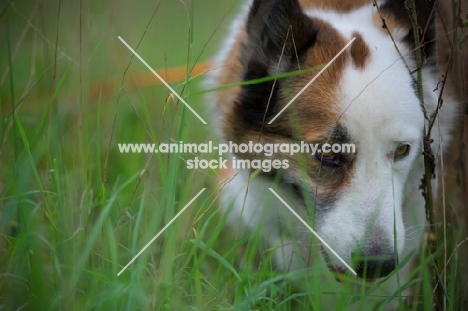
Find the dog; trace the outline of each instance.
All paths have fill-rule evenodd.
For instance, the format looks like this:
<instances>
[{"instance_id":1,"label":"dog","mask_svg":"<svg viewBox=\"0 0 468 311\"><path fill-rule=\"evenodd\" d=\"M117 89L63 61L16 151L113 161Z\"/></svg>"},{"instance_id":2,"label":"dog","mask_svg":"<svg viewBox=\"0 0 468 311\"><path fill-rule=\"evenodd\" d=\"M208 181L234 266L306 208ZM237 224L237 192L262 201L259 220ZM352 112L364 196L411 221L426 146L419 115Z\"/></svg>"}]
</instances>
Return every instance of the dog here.
<instances>
[{"instance_id":1,"label":"dog","mask_svg":"<svg viewBox=\"0 0 468 311\"><path fill-rule=\"evenodd\" d=\"M273 265L280 271L304 271L290 281L302 292L311 291L307 283L320 283L312 291L321 297L317 309L344 306L349 310L363 306L381 306L384 300L385 308L391 309L399 306L398 297L409 297L409 274L416 261L426 228L425 201L420 188L424 171L423 142L432 117L438 113L430 135L432 149L436 157L449 144L451 128L457 109L457 100L449 88L442 94L441 85L444 61L438 61L436 52L438 37L434 1L415 0L412 8L409 1L384 0L380 1L364 0L347 1L333 0L254 0L248 2L233 24L209 78L209 84L218 90L210 94L216 123L223 141L239 144L291 144L303 142L320 146L315 154L275 154L231 152L231 160L284 160L288 165L266 170L239 168L223 172L226 181L221 192L221 207L228 216L228 224L246 234L261 231L262 249L272 252ZM344 144L353 144L356 148L355 153L334 152L324 148L325 144ZM372 293L359 302L339 293L367 292L372 287ZM320 241L286 208L284 201L321 237ZM335 292L336 296L324 294L328 291ZM438 109L441 97L444 105Z\"/></svg>"}]
</instances>

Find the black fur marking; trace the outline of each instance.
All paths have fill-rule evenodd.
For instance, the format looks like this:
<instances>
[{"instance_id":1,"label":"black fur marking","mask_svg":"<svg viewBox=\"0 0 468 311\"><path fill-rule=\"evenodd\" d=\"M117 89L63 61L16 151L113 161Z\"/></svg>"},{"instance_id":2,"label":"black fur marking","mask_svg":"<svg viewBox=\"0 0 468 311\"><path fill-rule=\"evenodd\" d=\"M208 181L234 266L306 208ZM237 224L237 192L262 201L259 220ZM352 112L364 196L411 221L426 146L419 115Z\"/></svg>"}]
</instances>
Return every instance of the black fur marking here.
<instances>
[{"instance_id":1,"label":"black fur marking","mask_svg":"<svg viewBox=\"0 0 468 311\"><path fill-rule=\"evenodd\" d=\"M279 83L277 82L275 86L272 81L259 84L243 86L236 102L235 111L235 115L239 117L242 124L243 130L249 129L259 131L262 129L263 120L265 119L265 123L276 115L278 106L277 103L278 101L277 96L279 88ZM273 88L273 92L271 98L268 96L272 91ZM287 133L283 133L284 137ZM273 133L275 131L268 131ZM268 127L264 129L267 130Z\"/></svg>"},{"instance_id":2,"label":"black fur marking","mask_svg":"<svg viewBox=\"0 0 468 311\"><path fill-rule=\"evenodd\" d=\"M436 0L414 0L414 2L417 14L417 22L419 30L420 46L417 46L415 42L415 36L412 25L413 13L411 10L411 0L388 0L381 8L382 12L392 14L399 23L409 30L405 38L406 43L414 49L421 47L422 54L430 66L436 66L435 51L436 36L435 29L434 16Z\"/></svg>"},{"instance_id":3,"label":"black fur marking","mask_svg":"<svg viewBox=\"0 0 468 311\"><path fill-rule=\"evenodd\" d=\"M285 57L291 57L295 56L294 45L298 53L305 50L312 45L315 40L316 33L312 20L304 14L297 0L256 0L253 4L247 22L247 30L250 48L255 52L266 53L269 58L274 57L277 61L285 44Z\"/></svg>"},{"instance_id":4,"label":"black fur marking","mask_svg":"<svg viewBox=\"0 0 468 311\"><path fill-rule=\"evenodd\" d=\"M337 124L337 125L333 130L330 136L335 142L342 143L346 143L350 141L346 127L340 124Z\"/></svg>"}]
</instances>

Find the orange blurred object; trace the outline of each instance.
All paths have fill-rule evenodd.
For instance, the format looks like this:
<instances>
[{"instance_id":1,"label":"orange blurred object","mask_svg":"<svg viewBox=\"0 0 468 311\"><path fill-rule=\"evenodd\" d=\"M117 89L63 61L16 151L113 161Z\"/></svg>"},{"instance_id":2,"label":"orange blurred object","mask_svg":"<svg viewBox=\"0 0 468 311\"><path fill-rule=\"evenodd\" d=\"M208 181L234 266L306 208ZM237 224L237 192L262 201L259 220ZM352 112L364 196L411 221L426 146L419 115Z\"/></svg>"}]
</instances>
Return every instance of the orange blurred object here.
<instances>
[{"instance_id":1,"label":"orange blurred object","mask_svg":"<svg viewBox=\"0 0 468 311\"><path fill-rule=\"evenodd\" d=\"M143 88L155 85L160 85L164 84L149 70L145 70L143 71L137 72L130 75L127 75L122 86L129 92L138 88ZM97 98L99 97L106 98L116 94L120 85L113 81L105 80L96 82L90 85L90 91L89 93L91 98ZM179 67L171 68L160 68L154 70L168 83L183 82L187 76L187 69L184 65ZM195 65L192 70L190 76L193 77L197 75L202 74L210 69L210 62L202 62Z\"/></svg>"}]
</instances>

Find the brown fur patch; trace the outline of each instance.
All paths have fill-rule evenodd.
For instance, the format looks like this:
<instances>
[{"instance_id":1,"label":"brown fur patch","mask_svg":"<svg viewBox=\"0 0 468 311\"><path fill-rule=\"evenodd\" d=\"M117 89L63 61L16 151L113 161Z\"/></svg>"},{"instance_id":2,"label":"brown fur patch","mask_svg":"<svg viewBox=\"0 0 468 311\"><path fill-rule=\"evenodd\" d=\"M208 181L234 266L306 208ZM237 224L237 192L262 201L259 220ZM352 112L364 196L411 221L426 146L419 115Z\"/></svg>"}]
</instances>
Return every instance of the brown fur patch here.
<instances>
[{"instance_id":1,"label":"brown fur patch","mask_svg":"<svg viewBox=\"0 0 468 311\"><path fill-rule=\"evenodd\" d=\"M293 143L292 138L311 143L318 143L333 142L328 140L342 113L335 109L335 103L339 100L337 90L345 67L351 60L350 53L343 53L332 63L272 125L266 125L262 132L250 129L243 124L241 113L236 107L236 101L239 97L241 87L235 87L217 92L217 104L221 117L221 128L224 140L239 143L257 142L264 143ZM290 165L287 174L295 176L299 179L306 164L311 190L317 191L317 195L321 200L330 201L334 200L339 192L339 188L346 187L350 180L352 160L337 168L326 167L316 158L310 155L300 159L300 155L292 156L281 154L267 158L272 159L288 160ZM312 47L305 51L300 60L300 69L324 66L337 55L342 48L347 44L347 40L334 28L327 22L314 18L314 28L317 34ZM244 22L243 29L237 36L236 41L222 67L218 82L220 85L238 83L243 80L244 69L239 57L243 42L247 40ZM279 89L276 105L281 109L317 74L318 70L278 81ZM254 155L240 154L235 157L246 159L265 159L265 155ZM354 62L363 66L367 58L367 53L362 56L354 55ZM361 39L354 54L366 50L366 45ZM313 2L302 1L301 4L309 4Z\"/></svg>"},{"instance_id":2,"label":"brown fur patch","mask_svg":"<svg viewBox=\"0 0 468 311\"><path fill-rule=\"evenodd\" d=\"M413 0L411 5L404 1L387 1L380 5L376 5L377 10L374 15L374 19L378 25L388 30L393 37L396 33L395 30L399 28L403 31L400 34L401 38L393 38L396 40L405 42L411 49L421 49L424 57L430 61L430 65L434 66L436 65L432 60L431 56L435 56L435 49L436 37L434 23L433 23L436 1L418 0ZM419 38L420 44L415 45L415 36L413 30L414 23L418 24L420 31ZM415 15L410 7L414 4L416 13Z\"/></svg>"},{"instance_id":3,"label":"brown fur patch","mask_svg":"<svg viewBox=\"0 0 468 311\"><path fill-rule=\"evenodd\" d=\"M313 8L313 7L341 12L348 12L359 8L367 4L372 3L372 0L300 0L299 2L304 9Z\"/></svg>"},{"instance_id":4,"label":"brown fur patch","mask_svg":"<svg viewBox=\"0 0 468 311\"><path fill-rule=\"evenodd\" d=\"M393 34L395 32L394 31L397 27L402 28L402 26L398 24L397 20L396 20L394 15L387 12L381 11L379 7L377 7L377 9L373 17L376 25L380 27L385 31L388 29L389 32Z\"/></svg>"},{"instance_id":5,"label":"brown fur patch","mask_svg":"<svg viewBox=\"0 0 468 311\"><path fill-rule=\"evenodd\" d=\"M289 108L289 113L293 115L297 129L296 133L300 135L302 139L313 141L320 137L331 128L335 127L339 117L339 112L333 109L334 104L338 99L335 91L338 87L341 76L347 62L348 57L346 53L342 53L331 66L327 68L297 100ZM311 68L327 64L346 45L346 41L332 26L325 22L318 23L319 29L316 43L313 48L308 51L306 58L302 66L305 68ZM293 77L290 80L290 89L292 93L288 95L288 99L296 94L318 73L312 71L311 73Z\"/></svg>"},{"instance_id":6,"label":"brown fur patch","mask_svg":"<svg viewBox=\"0 0 468 311\"><path fill-rule=\"evenodd\" d=\"M364 68L370 55L369 56L370 52L369 49L367 45L362 38L362 37L359 33L355 32L351 35L356 38L356 39L351 46L351 57L353 61L353 62L357 68L362 69Z\"/></svg>"},{"instance_id":7,"label":"brown fur patch","mask_svg":"<svg viewBox=\"0 0 468 311\"><path fill-rule=\"evenodd\" d=\"M232 177L234 177L235 172L233 169L233 164L231 160L228 160L227 164L226 162L226 167L228 168L222 168L218 169L217 184L221 185L225 183L228 183Z\"/></svg>"},{"instance_id":8,"label":"brown fur patch","mask_svg":"<svg viewBox=\"0 0 468 311\"><path fill-rule=\"evenodd\" d=\"M333 103L338 100L335 92L346 64L348 56L344 52L331 66L318 77L310 87L305 90L302 94L273 124L277 130L286 134L294 128L293 132L303 140L313 141L323 136L323 133L334 127L339 117L340 112L333 110ZM301 65L301 69L324 66L346 45L346 41L329 23L315 19L318 30L318 36L313 48L308 51L304 61ZM227 140L239 139L239 132L234 132L238 124L238 118L235 114L234 101L241 88L235 87L230 89L224 90L219 93L219 104L224 111L225 117L223 124L223 132ZM285 105L294 96L317 74L318 70L313 72L292 77L282 82L281 107ZM220 84L230 84L242 81L242 68L236 56L239 50L240 43L237 41L222 72ZM238 37L245 38L245 33ZM288 120L294 120L293 124Z\"/></svg>"}]
</instances>

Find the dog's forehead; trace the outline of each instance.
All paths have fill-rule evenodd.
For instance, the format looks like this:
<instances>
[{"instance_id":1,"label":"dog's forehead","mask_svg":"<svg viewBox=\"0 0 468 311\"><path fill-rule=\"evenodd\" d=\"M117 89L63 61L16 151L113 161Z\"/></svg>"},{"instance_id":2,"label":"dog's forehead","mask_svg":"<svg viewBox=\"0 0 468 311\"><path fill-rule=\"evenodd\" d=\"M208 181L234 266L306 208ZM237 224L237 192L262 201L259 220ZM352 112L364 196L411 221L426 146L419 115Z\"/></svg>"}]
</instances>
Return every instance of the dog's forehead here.
<instances>
[{"instance_id":1,"label":"dog's forehead","mask_svg":"<svg viewBox=\"0 0 468 311\"><path fill-rule=\"evenodd\" d=\"M305 91L303 96L296 102L300 123L303 129L302 135L307 139L314 140L324 135L340 123L349 128L349 135L356 136L364 130L376 137L390 141L407 141L419 139L424 125L423 113L416 92L413 79L407 66L413 62L411 59L403 59L401 55L411 54L410 47L400 42L396 50L394 41L376 24L375 13L372 7L366 7L345 14L316 10L308 10L307 14L322 25L319 32L325 33L328 38L312 48L304 62L305 66L314 66L335 54L348 42L355 37L353 44ZM296 81L303 85L310 76L306 75ZM320 122L307 122L314 119Z\"/></svg>"},{"instance_id":2,"label":"dog's forehead","mask_svg":"<svg viewBox=\"0 0 468 311\"><path fill-rule=\"evenodd\" d=\"M363 41L369 45L369 54L365 68L361 69L352 64L348 64L342 74L338 91L339 95L336 104L340 106L339 110L343 111L343 117L351 135L360 135L365 128L375 139L390 141L411 141L419 139L423 132L424 120L422 105L417 95L414 79L409 71L408 66L414 66L412 58L402 59L400 53L410 53L408 46L401 45L398 52L395 48L392 41L383 35L377 36L371 33L363 36Z\"/></svg>"},{"instance_id":3,"label":"dog's forehead","mask_svg":"<svg viewBox=\"0 0 468 311\"><path fill-rule=\"evenodd\" d=\"M348 68L344 71L342 81L340 85L340 100L336 103L343 112L343 121L353 137L364 137L366 132L369 136L379 140L390 141L412 141L420 139L424 126L424 117L420 102L413 87L412 79L404 65L396 63L386 70L372 68L372 63L367 71L357 71L352 68Z\"/></svg>"}]
</instances>

